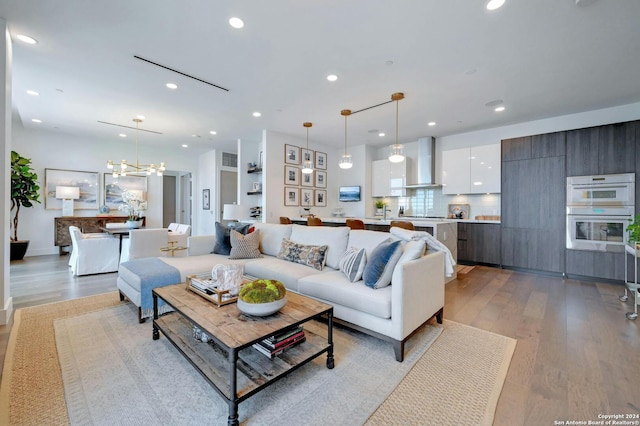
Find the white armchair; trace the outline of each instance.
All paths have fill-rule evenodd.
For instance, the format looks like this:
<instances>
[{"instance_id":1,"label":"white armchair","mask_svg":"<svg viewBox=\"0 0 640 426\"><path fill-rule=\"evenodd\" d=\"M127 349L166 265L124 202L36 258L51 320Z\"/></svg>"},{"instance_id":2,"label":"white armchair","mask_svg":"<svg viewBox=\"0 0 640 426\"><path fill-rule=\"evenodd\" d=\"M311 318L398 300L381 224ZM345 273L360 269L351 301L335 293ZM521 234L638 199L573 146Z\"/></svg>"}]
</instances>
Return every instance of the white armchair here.
<instances>
[{"instance_id":1,"label":"white armchair","mask_svg":"<svg viewBox=\"0 0 640 426\"><path fill-rule=\"evenodd\" d=\"M129 231L129 237L122 240L122 251L120 257L120 262L123 262L139 258L152 257L164 257L168 253L160 250L168 246L169 236L168 228L155 228L153 229L133 229Z\"/></svg>"},{"instance_id":2,"label":"white armchair","mask_svg":"<svg viewBox=\"0 0 640 426\"><path fill-rule=\"evenodd\" d=\"M106 234L83 234L77 226L70 226L69 230L72 242L72 251L69 263L74 276L103 273L114 272L118 270L119 251L119 242L117 238L110 237Z\"/></svg>"}]
</instances>

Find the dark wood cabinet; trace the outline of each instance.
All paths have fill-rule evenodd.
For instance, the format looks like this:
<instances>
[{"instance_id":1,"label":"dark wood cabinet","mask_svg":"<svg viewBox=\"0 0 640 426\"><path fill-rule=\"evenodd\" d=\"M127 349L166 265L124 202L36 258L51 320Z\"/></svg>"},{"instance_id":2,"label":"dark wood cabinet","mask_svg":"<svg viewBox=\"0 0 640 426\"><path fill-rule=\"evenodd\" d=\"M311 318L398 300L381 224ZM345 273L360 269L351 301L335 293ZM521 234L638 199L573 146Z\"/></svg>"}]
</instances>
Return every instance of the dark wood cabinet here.
<instances>
[{"instance_id":1,"label":"dark wood cabinet","mask_svg":"<svg viewBox=\"0 0 640 426\"><path fill-rule=\"evenodd\" d=\"M104 227L108 223L122 223L127 220L127 216L108 216L80 217L71 216L67 217L58 217L54 218L54 245L59 247L68 246L72 244L70 235L68 230L69 226L76 226L84 233L98 233L105 232L100 228ZM146 223L146 218L143 218L143 227Z\"/></svg>"},{"instance_id":2,"label":"dark wood cabinet","mask_svg":"<svg viewBox=\"0 0 640 426\"><path fill-rule=\"evenodd\" d=\"M636 144L637 122L635 121L567 131L567 176L577 176L636 172Z\"/></svg>"},{"instance_id":3,"label":"dark wood cabinet","mask_svg":"<svg viewBox=\"0 0 640 426\"><path fill-rule=\"evenodd\" d=\"M501 264L506 266L562 273L565 266L564 258L565 244L565 196L566 192L565 151L566 132L558 132L550 134L504 140L502 142L501 245Z\"/></svg>"},{"instance_id":4,"label":"dark wood cabinet","mask_svg":"<svg viewBox=\"0 0 640 426\"><path fill-rule=\"evenodd\" d=\"M458 261L464 263L478 263L498 265L501 263L501 251L500 224L472 223L458 222Z\"/></svg>"},{"instance_id":5,"label":"dark wood cabinet","mask_svg":"<svg viewBox=\"0 0 640 426\"><path fill-rule=\"evenodd\" d=\"M624 280L624 270L626 257L626 253L615 253L592 251L574 250L566 249L567 274L617 280ZM630 262L629 267L630 276L633 276L633 266Z\"/></svg>"}]
</instances>

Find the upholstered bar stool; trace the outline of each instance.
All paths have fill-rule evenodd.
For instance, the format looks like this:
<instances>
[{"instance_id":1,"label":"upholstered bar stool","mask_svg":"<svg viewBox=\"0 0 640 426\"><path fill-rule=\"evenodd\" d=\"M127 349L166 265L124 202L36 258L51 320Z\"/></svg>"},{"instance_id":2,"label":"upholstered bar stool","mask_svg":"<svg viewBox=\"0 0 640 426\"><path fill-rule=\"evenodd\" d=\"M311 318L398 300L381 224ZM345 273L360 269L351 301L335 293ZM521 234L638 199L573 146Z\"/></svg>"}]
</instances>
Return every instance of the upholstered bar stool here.
<instances>
[{"instance_id":1,"label":"upholstered bar stool","mask_svg":"<svg viewBox=\"0 0 640 426\"><path fill-rule=\"evenodd\" d=\"M280 224L290 224L292 223L290 218L286 217L280 217L279 220L280 220Z\"/></svg>"},{"instance_id":2,"label":"upholstered bar stool","mask_svg":"<svg viewBox=\"0 0 640 426\"><path fill-rule=\"evenodd\" d=\"M321 219L316 217L308 217L307 220L307 225L310 226L322 226L323 224Z\"/></svg>"},{"instance_id":3,"label":"upholstered bar stool","mask_svg":"<svg viewBox=\"0 0 640 426\"><path fill-rule=\"evenodd\" d=\"M363 221L359 219L346 219L346 226L353 230L356 229L362 230L366 229L365 225Z\"/></svg>"},{"instance_id":4,"label":"upholstered bar stool","mask_svg":"<svg viewBox=\"0 0 640 426\"><path fill-rule=\"evenodd\" d=\"M390 223L390 227L398 227L409 230L415 230L413 223L406 221L391 221Z\"/></svg>"}]
</instances>

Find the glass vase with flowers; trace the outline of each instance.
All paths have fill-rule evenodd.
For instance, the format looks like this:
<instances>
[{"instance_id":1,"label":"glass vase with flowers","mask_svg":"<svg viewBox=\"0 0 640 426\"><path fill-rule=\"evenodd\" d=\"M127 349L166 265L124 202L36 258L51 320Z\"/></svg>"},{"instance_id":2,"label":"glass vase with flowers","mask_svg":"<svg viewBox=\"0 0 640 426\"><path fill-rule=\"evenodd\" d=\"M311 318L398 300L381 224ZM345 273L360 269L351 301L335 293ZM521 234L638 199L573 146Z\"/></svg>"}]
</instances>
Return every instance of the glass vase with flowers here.
<instances>
[{"instance_id":1,"label":"glass vase with flowers","mask_svg":"<svg viewBox=\"0 0 640 426\"><path fill-rule=\"evenodd\" d=\"M122 204L117 208L127 214L127 224L129 228L139 228L142 222L143 211L147 210L147 201L143 199L143 194L137 191L126 190L122 192Z\"/></svg>"}]
</instances>

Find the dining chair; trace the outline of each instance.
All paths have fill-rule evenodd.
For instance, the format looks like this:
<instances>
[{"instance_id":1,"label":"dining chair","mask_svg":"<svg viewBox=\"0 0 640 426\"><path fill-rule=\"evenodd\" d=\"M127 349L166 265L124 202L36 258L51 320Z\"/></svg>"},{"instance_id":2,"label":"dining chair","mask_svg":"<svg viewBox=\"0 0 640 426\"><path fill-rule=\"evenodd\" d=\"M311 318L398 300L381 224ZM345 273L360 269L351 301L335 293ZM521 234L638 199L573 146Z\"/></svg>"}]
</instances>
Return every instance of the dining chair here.
<instances>
[{"instance_id":1,"label":"dining chair","mask_svg":"<svg viewBox=\"0 0 640 426\"><path fill-rule=\"evenodd\" d=\"M404 221L396 221L394 220L390 222L390 227L398 227L409 230L415 230L415 228L412 222Z\"/></svg>"},{"instance_id":2,"label":"dining chair","mask_svg":"<svg viewBox=\"0 0 640 426\"><path fill-rule=\"evenodd\" d=\"M69 226L69 231L72 243L72 251L69 265L74 276L102 273L114 272L118 270L119 250L119 240L110 236L102 237L92 237L91 234L83 234L77 226Z\"/></svg>"},{"instance_id":3,"label":"dining chair","mask_svg":"<svg viewBox=\"0 0 640 426\"><path fill-rule=\"evenodd\" d=\"M290 218L288 217L280 217L280 224L291 224L292 222Z\"/></svg>"},{"instance_id":4,"label":"dining chair","mask_svg":"<svg viewBox=\"0 0 640 426\"><path fill-rule=\"evenodd\" d=\"M353 230L356 229L362 230L366 229L365 225L363 221L359 219L346 219L346 226Z\"/></svg>"},{"instance_id":5,"label":"dining chair","mask_svg":"<svg viewBox=\"0 0 640 426\"><path fill-rule=\"evenodd\" d=\"M316 217L308 217L307 220L307 225L310 226L322 226L323 224L321 219Z\"/></svg>"}]
</instances>

